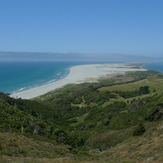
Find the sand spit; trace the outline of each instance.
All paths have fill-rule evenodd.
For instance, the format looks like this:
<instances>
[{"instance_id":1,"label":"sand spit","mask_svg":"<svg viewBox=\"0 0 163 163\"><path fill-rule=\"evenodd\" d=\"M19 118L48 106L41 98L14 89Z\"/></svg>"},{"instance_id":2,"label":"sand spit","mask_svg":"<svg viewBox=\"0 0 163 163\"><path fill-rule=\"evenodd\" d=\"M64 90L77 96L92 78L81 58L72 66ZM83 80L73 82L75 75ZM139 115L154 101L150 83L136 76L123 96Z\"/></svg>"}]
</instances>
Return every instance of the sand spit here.
<instances>
[{"instance_id":1,"label":"sand spit","mask_svg":"<svg viewBox=\"0 0 163 163\"><path fill-rule=\"evenodd\" d=\"M26 99L30 99L44 94L54 90L58 88L60 88L68 84L75 84L87 82L95 82L100 78L112 76L120 74L124 74L127 72L142 71L146 71L146 69L141 68L141 65L143 64L133 63L126 64L122 63L124 64L95 64L83 65L75 66L70 68L70 73L64 78L55 82L51 83L38 87L34 88L24 91L12 94L11 93L11 97L18 98Z\"/></svg>"}]
</instances>

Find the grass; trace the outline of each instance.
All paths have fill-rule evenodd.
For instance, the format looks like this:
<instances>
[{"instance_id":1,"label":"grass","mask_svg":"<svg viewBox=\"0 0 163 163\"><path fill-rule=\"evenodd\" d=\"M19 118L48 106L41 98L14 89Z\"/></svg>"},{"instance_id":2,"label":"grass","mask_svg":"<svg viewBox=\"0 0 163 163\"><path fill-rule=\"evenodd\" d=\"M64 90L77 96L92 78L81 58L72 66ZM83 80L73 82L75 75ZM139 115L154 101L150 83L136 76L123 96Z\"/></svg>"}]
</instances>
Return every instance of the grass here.
<instances>
[{"instance_id":1,"label":"grass","mask_svg":"<svg viewBox=\"0 0 163 163\"><path fill-rule=\"evenodd\" d=\"M161 154L163 150L163 122L159 121L160 122L153 122L147 123L145 124L146 130L146 132L141 136L135 136L137 137L129 136L132 132L133 128L127 129L125 133L122 129L122 131L113 131L102 133L97 136L101 138L101 143L103 142L103 144L109 141L112 142L114 136L115 138L115 136L120 139L122 135L125 140L112 147L109 147L101 152L98 152L92 153L97 159L93 160L89 159L85 161L83 161L81 157L79 160L74 160L73 158L67 157L51 158L47 158L17 157L1 156L0 161L2 163L109 163L120 163L118 162L127 163L144 163L151 159L150 163L162 163L163 161L163 155ZM98 143L100 142L96 142L96 135L92 135L90 139L90 140L98 145ZM100 148L102 144L99 144ZM93 139L94 136L94 141Z\"/></svg>"},{"instance_id":2,"label":"grass","mask_svg":"<svg viewBox=\"0 0 163 163\"><path fill-rule=\"evenodd\" d=\"M79 125L84 122L85 119L88 114L88 113L85 114L79 117L74 118L75 121L76 119L76 122L71 124L70 126L75 127L78 125Z\"/></svg>"},{"instance_id":3,"label":"grass","mask_svg":"<svg viewBox=\"0 0 163 163\"><path fill-rule=\"evenodd\" d=\"M3 163L76 163L77 161L69 159L70 158L40 158L24 157L17 157L5 156L1 156L0 158L0 162Z\"/></svg>"},{"instance_id":4,"label":"grass","mask_svg":"<svg viewBox=\"0 0 163 163\"><path fill-rule=\"evenodd\" d=\"M149 86L151 92L152 91L153 93L154 89L157 93L162 93L163 91L163 86L162 88L163 82L163 74L159 74L151 77L149 77L146 79L131 83L116 85L105 87L100 88L99 90L102 91L134 91L138 89L143 86Z\"/></svg>"},{"instance_id":5,"label":"grass","mask_svg":"<svg viewBox=\"0 0 163 163\"><path fill-rule=\"evenodd\" d=\"M89 160L93 159L92 155L86 152L79 151L75 150L69 150L70 145L64 145L60 144L58 145L49 140L49 141L40 140L17 134L18 133L0 133L0 163L70 163L87 162L82 160Z\"/></svg>"},{"instance_id":6,"label":"grass","mask_svg":"<svg viewBox=\"0 0 163 163\"><path fill-rule=\"evenodd\" d=\"M56 145L51 142L43 141L37 139L36 141L34 138L29 138L23 135L19 135L15 133L0 133L0 155L20 156L29 157L54 157L65 156L69 156L69 151L67 147L68 146L60 145Z\"/></svg>"},{"instance_id":7,"label":"grass","mask_svg":"<svg viewBox=\"0 0 163 163\"><path fill-rule=\"evenodd\" d=\"M147 123L146 126L147 129L143 136L133 137L131 137L125 141L119 144L118 144L113 148L111 148L102 152L99 154L103 160L110 162L119 162L120 159L122 163L123 162L146 162L148 158L153 158L153 161L150 162L156 162L155 163L159 162L163 162L163 131L162 133L163 127L163 122L154 122L150 123Z\"/></svg>"}]
</instances>

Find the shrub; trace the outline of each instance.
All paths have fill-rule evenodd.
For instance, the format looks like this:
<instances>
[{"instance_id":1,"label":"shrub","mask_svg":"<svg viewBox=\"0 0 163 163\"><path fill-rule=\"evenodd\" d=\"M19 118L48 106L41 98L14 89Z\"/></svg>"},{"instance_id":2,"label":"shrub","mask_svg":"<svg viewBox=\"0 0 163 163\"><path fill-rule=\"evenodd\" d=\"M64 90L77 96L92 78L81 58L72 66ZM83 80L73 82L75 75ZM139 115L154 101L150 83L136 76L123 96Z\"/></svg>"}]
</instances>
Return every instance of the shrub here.
<instances>
[{"instance_id":1,"label":"shrub","mask_svg":"<svg viewBox=\"0 0 163 163\"><path fill-rule=\"evenodd\" d=\"M140 124L136 126L134 132L133 131L133 136L139 136L143 134L146 130L143 124L141 122Z\"/></svg>"}]
</instances>

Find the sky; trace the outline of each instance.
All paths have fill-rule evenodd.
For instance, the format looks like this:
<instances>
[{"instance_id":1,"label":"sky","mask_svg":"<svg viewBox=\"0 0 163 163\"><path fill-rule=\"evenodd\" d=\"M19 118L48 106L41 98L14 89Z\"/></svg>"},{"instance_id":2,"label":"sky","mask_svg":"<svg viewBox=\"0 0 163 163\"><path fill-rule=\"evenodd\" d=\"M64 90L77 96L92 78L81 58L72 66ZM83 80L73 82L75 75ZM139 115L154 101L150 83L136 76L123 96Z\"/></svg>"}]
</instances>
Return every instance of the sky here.
<instances>
[{"instance_id":1,"label":"sky","mask_svg":"<svg viewBox=\"0 0 163 163\"><path fill-rule=\"evenodd\" d=\"M163 0L0 0L0 52L37 52L64 53L68 54L72 53L89 54L121 54L134 56L163 57Z\"/></svg>"}]
</instances>

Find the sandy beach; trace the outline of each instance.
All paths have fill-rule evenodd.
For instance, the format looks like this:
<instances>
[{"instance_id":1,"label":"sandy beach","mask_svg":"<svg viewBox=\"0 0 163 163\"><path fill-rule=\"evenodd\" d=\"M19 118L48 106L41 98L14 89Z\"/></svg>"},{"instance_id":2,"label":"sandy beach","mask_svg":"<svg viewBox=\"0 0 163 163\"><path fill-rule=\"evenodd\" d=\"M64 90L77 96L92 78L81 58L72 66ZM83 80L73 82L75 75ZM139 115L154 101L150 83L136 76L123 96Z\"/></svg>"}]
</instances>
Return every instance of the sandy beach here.
<instances>
[{"instance_id":1,"label":"sandy beach","mask_svg":"<svg viewBox=\"0 0 163 163\"><path fill-rule=\"evenodd\" d=\"M44 94L54 90L58 88L60 88L68 84L75 84L87 82L97 82L97 79L101 78L106 77L112 76L120 74L124 74L127 72L142 71L146 71L146 69L135 67L137 65L133 64L129 64L125 63L127 64L95 64L83 65L75 66L70 68L70 73L64 78L55 82L51 83L38 87L34 88L24 91L12 94L11 93L11 97L18 98L26 99L30 99Z\"/></svg>"}]
</instances>

